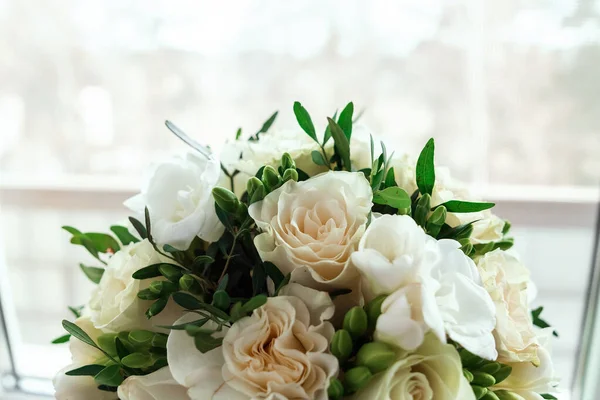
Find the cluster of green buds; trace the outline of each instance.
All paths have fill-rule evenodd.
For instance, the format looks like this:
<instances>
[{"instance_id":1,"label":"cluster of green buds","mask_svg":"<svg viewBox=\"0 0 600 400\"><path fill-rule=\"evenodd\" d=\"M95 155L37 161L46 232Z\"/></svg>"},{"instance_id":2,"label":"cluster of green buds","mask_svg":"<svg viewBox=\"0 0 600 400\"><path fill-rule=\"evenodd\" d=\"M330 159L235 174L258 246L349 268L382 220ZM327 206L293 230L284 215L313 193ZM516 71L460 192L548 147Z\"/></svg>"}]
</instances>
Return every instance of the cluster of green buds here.
<instances>
[{"instance_id":1,"label":"cluster of green buds","mask_svg":"<svg viewBox=\"0 0 600 400\"><path fill-rule=\"evenodd\" d=\"M252 204L263 199L267 194L273 191L289 180L298 181L299 177L294 160L289 153L284 153L281 160L281 164L277 170L273 167L268 165L261 169L257 175L248 180L246 189L248 194L249 204Z\"/></svg>"},{"instance_id":2,"label":"cluster of green buds","mask_svg":"<svg viewBox=\"0 0 600 400\"><path fill-rule=\"evenodd\" d=\"M517 398L509 392L505 391L491 391L493 386L505 380L512 373L512 367L498 362L486 360L478 356L471 353L462 347L458 349L463 367L463 374L469 382L477 400L512 400Z\"/></svg>"},{"instance_id":3,"label":"cluster of green buds","mask_svg":"<svg viewBox=\"0 0 600 400\"><path fill-rule=\"evenodd\" d=\"M137 373L145 373L157 370L167 365L166 348L167 340L168 336L166 334L143 330L135 330L130 332L110 333L101 335L97 338L98 346L113 358L118 359L122 366L133 369Z\"/></svg>"},{"instance_id":4,"label":"cluster of green buds","mask_svg":"<svg viewBox=\"0 0 600 400\"><path fill-rule=\"evenodd\" d=\"M236 220L242 222L247 219L247 206L243 202L242 203L234 193L227 189L222 187L215 187L212 191L213 197L217 206L228 214L232 216Z\"/></svg>"},{"instance_id":5,"label":"cluster of green buds","mask_svg":"<svg viewBox=\"0 0 600 400\"><path fill-rule=\"evenodd\" d=\"M372 337L377 319L381 314L381 305L387 296L382 295L376 298L362 308L357 306L349 310L344 317L343 328L335 333L331 343L331 353L337 358L344 371L342 379L332 378L328 391L329 399L337 400L362 388L369 382L373 375L388 368L396 360L396 350L391 346L385 343L373 341Z\"/></svg>"},{"instance_id":6,"label":"cluster of green buds","mask_svg":"<svg viewBox=\"0 0 600 400\"><path fill-rule=\"evenodd\" d=\"M413 202L412 206L413 214L413 218L417 224L423 227L427 233L433 237L437 237L445 223L447 215L447 209L443 206L439 206L431 210L431 196L427 193L426 193L417 198L413 196Z\"/></svg>"}]
</instances>

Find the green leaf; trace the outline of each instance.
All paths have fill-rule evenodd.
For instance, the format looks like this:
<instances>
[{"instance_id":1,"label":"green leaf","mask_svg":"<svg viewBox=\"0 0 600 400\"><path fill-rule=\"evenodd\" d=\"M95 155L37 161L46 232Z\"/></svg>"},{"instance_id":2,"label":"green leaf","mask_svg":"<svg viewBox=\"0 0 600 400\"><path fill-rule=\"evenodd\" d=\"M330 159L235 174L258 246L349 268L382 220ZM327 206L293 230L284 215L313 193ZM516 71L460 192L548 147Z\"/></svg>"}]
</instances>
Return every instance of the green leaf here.
<instances>
[{"instance_id":1,"label":"green leaf","mask_svg":"<svg viewBox=\"0 0 600 400\"><path fill-rule=\"evenodd\" d=\"M106 367L101 371L94 377L95 382L99 385L113 386L114 387L119 386L124 380L124 379L121 373L121 366L117 364L118 365L113 365Z\"/></svg>"},{"instance_id":2,"label":"green leaf","mask_svg":"<svg viewBox=\"0 0 600 400\"><path fill-rule=\"evenodd\" d=\"M127 244L139 242L139 239L132 235L126 227L114 225L110 227L110 229L117 237L121 242L123 245L127 245Z\"/></svg>"},{"instance_id":3,"label":"green leaf","mask_svg":"<svg viewBox=\"0 0 600 400\"><path fill-rule=\"evenodd\" d=\"M313 162L318 165L325 166L329 166L329 164L320 151L314 149L311 153L311 157Z\"/></svg>"},{"instance_id":4,"label":"green leaf","mask_svg":"<svg viewBox=\"0 0 600 400\"><path fill-rule=\"evenodd\" d=\"M172 295L173 300L179 305L185 309L190 310L196 310L202 308L202 302L195 297L190 294L182 292L177 292Z\"/></svg>"},{"instance_id":5,"label":"green leaf","mask_svg":"<svg viewBox=\"0 0 600 400\"><path fill-rule=\"evenodd\" d=\"M350 140L352 133L352 127L354 107L353 102L349 102L346 106L342 111L338 120L338 124L343 131L348 140Z\"/></svg>"},{"instance_id":6,"label":"green leaf","mask_svg":"<svg viewBox=\"0 0 600 400\"><path fill-rule=\"evenodd\" d=\"M421 152L417 162L416 171L416 179L419 190L422 194L427 194L431 195L432 193L435 182L434 153L435 147L433 137L427 143Z\"/></svg>"},{"instance_id":7,"label":"green leaf","mask_svg":"<svg viewBox=\"0 0 600 400\"><path fill-rule=\"evenodd\" d=\"M328 117L328 121L332 136L334 140L335 144L335 148L340 157L341 157L344 168L348 171L352 171L351 170L350 145L348 139L340 127L336 122L329 118Z\"/></svg>"},{"instance_id":8,"label":"green leaf","mask_svg":"<svg viewBox=\"0 0 600 400\"><path fill-rule=\"evenodd\" d=\"M383 190L378 191L373 194L373 202L377 204L388 205L394 208L401 209L411 208L411 201L410 197L402 188L396 187L389 187Z\"/></svg>"},{"instance_id":9,"label":"green leaf","mask_svg":"<svg viewBox=\"0 0 600 400\"><path fill-rule=\"evenodd\" d=\"M259 263L253 268L252 275L252 294L256 295L267 292L266 279L267 275L263 264ZM225 310L227 308L221 307L218 308ZM230 305L227 303L227 307ZM216 291L215 296L217 292Z\"/></svg>"},{"instance_id":10,"label":"green leaf","mask_svg":"<svg viewBox=\"0 0 600 400\"><path fill-rule=\"evenodd\" d=\"M117 355L116 346L115 339L116 341L117 334L113 333L106 333L98 336L97 340L99 347L112 356Z\"/></svg>"},{"instance_id":11,"label":"green leaf","mask_svg":"<svg viewBox=\"0 0 600 400\"><path fill-rule=\"evenodd\" d=\"M105 365L89 364L91 365L86 365L66 372L65 375L70 376L94 376L101 372L101 371L105 369Z\"/></svg>"},{"instance_id":12,"label":"green leaf","mask_svg":"<svg viewBox=\"0 0 600 400\"><path fill-rule=\"evenodd\" d=\"M244 303L242 307L242 311L245 313L249 313L265 304L267 301L268 297L264 294L260 294L260 295L255 296L250 299L245 303Z\"/></svg>"},{"instance_id":13,"label":"green leaf","mask_svg":"<svg viewBox=\"0 0 600 400\"><path fill-rule=\"evenodd\" d=\"M62 226L62 229L70 233L74 236L77 236L82 235L82 232L81 232L75 228L74 228L70 226Z\"/></svg>"},{"instance_id":14,"label":"green leaf","mask_svg":"<svg viewBox=\"0 0 600 400\"><path fill-rule=\"evenodd\" d=\"M144 211L145 221L145 225L147 233L148 239L150 239L152 238L151 229L151 221L149 212L148 207L145 207Z\"/></svg>"},{"instance_id":15,"label":"green leaf","mask_svg":"<svg viewBox=\"0 0 600 400\"><path fill-rule=\"evenodd\" d=\"M205 353L218 347L222 345L223 338L214 338L211 334L207 333L198 333L194 338L194 342L196 347L200 352Z\"/></svg>"},{"instance_id":16,"label":"green leaf","mask_svg":"<svg viewBox=\"0 0 600 400\"><path fill-rule=\"evenodd\" d=\"M148 237L148 233L146 229L142 223L140 221L133 217L129 217L128 219L134 228L142 239L147 239Z\"/></svg>"},{"instance_id":17,"label":"green leaf","mask_svg":"<svg viewBox=\"0 0 600 400\"><path fill-rule=\"evenodd\" d=\"M264 133L268 131L271 126L274 122L278 114L278 111L277 111L269 117L263 124L259 131L255 135L258 140L259 133ZM241 136L241 130L240 128L239 133ZM236 134L236 140L238 136Z\"/></svg>"},{"instance_id":18,"label":"green leaf","mask_svg":"<svg viewBox=\"0 0 600 400\"><path fill-rule=\"evenodd\" d=\"M113 253L120 250L120 246L118 242L111 236L107 234L90 232L83 234L90 239L98 252L105 253L109 252Z\"/></svg>"},{"instance_id":19,"label":"green leaf","mask_svg":"<svg viewBox=\"0 0 600 400\"><path fill-rule=\"evenodd\" d=\"M533 322L534 325L541 328L546 328L551 327L551 325L543 319L540 316L544 308L545 307L538 307L538 308L531 311L532 318ZM558 333L555 331L553 331L553 336L558 337Z\"/></svg>"},{"instance_id":20,"label":"green leaf","mask_svg":"<svg viewBox=\"0 0 600 400\"><path fill-rule=\"evenodd\" d=\"M273 281L275 288L279 287L283 281L285 277L284 275L279 269L276 265L270 262L265 262L263 263L267 276L271 278Z\"/></svg>"},{"instance_id":21,"label":"green leaf","mask_svg":"<svg viewBox=\"0 0 600 400\"><path fill-rule=\"evenodd\" d=\"M150 346L152 341L155 337L155 333L150 331L144 330L136 330L129 332L128 337L129 342L136 348L146 348Z\"/></svg>"},{"instance_id":22,"label":"green leaf","mask_svg":"<svg viewBox=\"0 0 600 400\"><path fill-rule=\"evenodd\" d=\"M324 133L323 146L328 142L331 137L331 131L329 126L327 126ZM337 121L337 116L338 110L336 110L332 118L335 121Z\"/></svg>"},{"instance_id":23,"label":"green leaf","mask_svg":"<svg viewBox=\"0 0 600 400\"><path fill-rule=\"evenodd\" d=\"M115 338L115 346L117 355L119 359L123 359L124 358L130 354L130 351L127 346L132 347L132 346L128 344L128 342L120 337L116 337L118 338ZM127 332L123 332L118 336L123 336L128 335Z\"/></svg>"},{"instance_id":24,"label":"green leaf","mask_svg":"<svg viewBox=\"0 0 600 400\"><path fill-rule=\"evenodd\" d=\"M310 116L306 109L299 102L295 102L293 108L294 113L298 122L300 126L314 141L318 143L314 126Z\"/></svg>"},{"instance_id":25,"label":"green leaf","mask_svg":"<svg viewBox=\"0 0 600 400\"><path fill-rule=\"evenodd\" d=\"M83 308L83 306L75 307L69 306L68 308L71 313L73 313L74 317L77 318L81 317L81 312Z\"/></svg>"},{"instance_id":26,"label":"green leaf","mask_svg":"<svg viewBox=\"0 0 600 400\"><path fill-rule=\"evenodd\" d=\"M163 311L166 306L168 302L168 297L169 296L160 298L153 303L146 312L145 314L148 319L150 319L158 314Z\"/></svg>"},{"instance_id":27,"label":"green leaf","mask_svg":"<svg viewBox=\"0 0 600 400\"><path fill-rule=\"evenodd\" d=\"M395 179L395 177L394 168L393 167L388 170L384 181L385 187L392 187L397 186Z\"/></svg>"},{"instance_id":28,"label":"green leaf","mask_svg":"<svg viewBox=\"0 0 600 400\"><path fill-rule=\"evenodd\" d=\"M242 128L238 128L238 130L236 132L235 139L236 141L240 139L242 135ZM258 136L258 133L257 134Z\"/></svg>"},{"instance_id":29,"label":"green leaf","mask_svg":"<svg viewBox=\"0 0 600 400\"><path fill-rule=\"evenodd\" d=\"M88 278L89 279L94 283L98 284L100 281L102 277L105 270L102 268L85 266L84 264L80 263L79 265L81 269Z\"/></svg>"},{"instance_id":30,"label":"green leaf","mask_svg":"<svg viewBox=\"0 0 600 400\"><path fill-rule=\"evenodd\" d=\"M162 275L159 269L159 267L164 263L157 263L145 267L138 270L131 275L135 279L140 279L138 280L147 279L158 277Z\"/></svg>"},{"instance_id":31,"label":"green leaf","mask_svg":"<svg viewBox=\"0 0 600 400\"><path fill-rule=\"evenodd\" d=\"M550 400L559 400L556 397L550 394L541 394L542 398Z\"/></svg>"},{"instance_id":32,"label":"green leaf","mask_svg":"<svg viewBox=\"0 0 600 400\"><path fill-rule=\"evenodd\" d=\"M60 344L65 343L69 341L71 336L70 334L66 334L55 339L50 343L55 344Z\"/></svg>"},{"instance_id":33,"label":"green leaf","mask_svg":"<svg viewBox=\"0 0 600 400\"><path fill-rule=\"evenodd\" d=\"M457 240L467 238L469 238L473 230L473 224L478 220L472 221L468 223L457 226L453 228L446 224L443 225L437 238L440 239L444 239L444 238Z\"/></svg>"},{"instance_id":34,"label":"green leaf","mask_svg":"<svg viewBox=\"0 0 600 400\"><path fill-rule=\"evenodd\" d=\"M63 320L62 325L65 330L74 337L83 342L95 348L100 348L96 344L90 337L90 336L75 324L67 320Z\"/></svg>"},{"instance_id":35,"label":"green leaf","mask_svg":"<svg viewBox=\"0 0 600 400\"><path fill-rule=\"evenodd\" d=\"M122 364L127 367L134 368L148 368L154 364L154 360L150 353L141 353L133 353L121 359Z\"/></svg>"},{"instance_id":36,"label":"green leaf","mask_svg":"<svg viewBox=\"0 0 600 400\"><path fill-rule=\"evenodd\" d=\"M445 206L448 212L459 213L464 213L477 212L489 209L495 206L495 203L481 202L472 202L456 200L451 200L439 205L441 206Z\"/></svg>"}]
</instances>

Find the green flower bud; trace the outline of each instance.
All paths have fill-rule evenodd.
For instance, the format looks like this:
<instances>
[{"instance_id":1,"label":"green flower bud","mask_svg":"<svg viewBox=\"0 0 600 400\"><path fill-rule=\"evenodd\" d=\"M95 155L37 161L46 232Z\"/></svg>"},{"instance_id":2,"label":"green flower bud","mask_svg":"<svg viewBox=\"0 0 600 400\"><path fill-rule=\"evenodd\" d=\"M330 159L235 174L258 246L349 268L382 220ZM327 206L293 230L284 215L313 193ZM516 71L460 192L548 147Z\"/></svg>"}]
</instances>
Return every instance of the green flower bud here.
<instances>
[{"instance_id":1,"label":"green flower bud","mask_svg":"<svg viewBox=\"0 0 600 400\"><path fill-rule=\"evenodd\" d=\"M351 354L353 349L353 344L352 339L349 332L343 329L337 331L332 338L330 348L332 353L339 361L341 363L345 362Z\"/></svg>"},{"instance_id":2,"label":"green flower bud","mask_svg":"<svg viewBox=\"0 0 600 400\"><path fill-rule=\"evenodd\" d=\"M250 198L249 204L252 204L259 201L263 200L266 194L266 190L264 186L260 186L255 190L253 194Z\"/></svg>"},{"instance_id":3,"label":"green flower bud","mask_svg":"<svg viewBox=\"0 0 600 400\"><path fill-rule=\"evenodd\" d=\"M454 238L455 240L460 241L460 239L462 239L469 238L471 235L473 231L473 226L474 225L470 224L458 235Z\"/></svg>"},{"instance_id":4,"label":"green flower bud","mask_svg":"<svg viewBox=\"0 0 600 400\"><path fill-rule=\"evenodd\" d=\"M246 189L248 193L249 198L253 197L252 196L259 187L263 187L263 183L257 178L255 177L251 177L247 182Z\"/></svg>"},{"instance_id":5,"label":"green flower bud","mask_svg":"<svg viewBox=\"0 0 600 400\"><path fill-rule=\"evenodd\" d=\"M181 269L174 266L175 265L167 264L162 264L159 266L159 270L162 275L170 281L174 282L178 282L182 275Z\"/></svg>"},{"instance_id":6,"label":"green flower bud","mask_svg":"<svg viewBox=\"0 0 600 400\"><path fill-rule=\"evenodd\" d=\"M231 214L235 214L238 209L239 200L236 195L232 192L224 188L220 187L215 187L212 191L213 197L217 205L222 209L227 212Z\"/></svg>"},{"instance_id":7,"label":"green flower bud","mask_svg":"<svg viewBox=\"0 0 600 400\"><path fill-rule=\"evenodd\" d=\"M472 384L484 387L488 387L493 386L496 382L495 378L491 375L483 372L476 371L472 373L474 378L473 377Z\"/></svg>"},{"instance_id":8,"label":"green flower bud","mask_svg":"<svg viewBox=\"0 0 600 400\"><path fill-rule=\"evenodd\" d=\"M502 230L502 234L504 235L508 234L511 228L511 224L508 220L504 220L504 225Z\"/></svg>"},{"instance_id":9,"label":"green flower bud","mask_svg":"<svg viewBox=\"0 0 600 400\"><path fill-rule=\"evenodd\" d=\"M283 177L283 181L286 182L290 180L297 181L298 181L298 172L294 169L286 169L284 172Z\"/></svg>"},{"instance_id":10,"label":"green flower bud","mask_svg":"<svg viewBox=\"0 0 600 400\"><path fill-rule=\"evenodd\" d=\"M236 212L236 216L240 219L238 220L243 220L247 217L248 213L248 208L245 204L240 202L239 204L238 202L238 208Z\"/></svg>"},{"instance_id":11,"label":"green flower bud","mask_svg":"<svg viewBox=\"0 0 600 400\"><path fill-rule=\"evenodd\" d=\"M159 333L154 333L154 335L152 339L151 344L152 347L161 348L166 348L167 343L168 335Z\"/></svg>"},{"instance_id":12,"label":"green flower bud","mask_svg":"<svg viewBox=\"0 0 600 400\"><path fill-rule=\"evenodd\" d=\"M486 393L487 395L488 390L487 388L475 385L471 385L471 387L477 400L481 399Z\"/></svg>"},{"instance_id":13,"label":"green flower bud","mask_svg":"<svg viewBox=\"0 0 600 400\"><path fill-rule=\"evenodd\" d=\"M179 280L179 285L182 291L183 290L189 292L193 294L200 294L202 291L200 285L195 278L188 274L184 274Z\"/></svg>"},{"instance_id":14,"label":"green flower bud","mask_svg":"<svg viewBox=\"0 0 600 400\"><path fill-rule=\"evenodd\" d=\"M485 364L478 369L478 371L487 373L491 375L493 375L497 372L499 371L502 366L500 363L496 362L492 362Z\"/></svg>"},{"instance_id":15,"label":"green flower bud","mask_svg":"<svg viewBox=\"0 0 600 400\"><path fill-rule=\"evenodd\" d=\"M151 346L152 339L154 338L154 332L149 331L145 330L136 330L130 332L128 336L128 340L134 347L138 348L147 348Z\"/></svg>"},{"instance_id":16,"label":"green flower bud","mask_svg":"<svg viewBox=\"0 0 600 400\"><path fill-rule=\"evenodd\" d=\"M152 292L154 293L163 295L170 294L177 291L179 289L178 285L172 282L168 281L153 281L150 285L148 289Z\"/></svg>"},{"instance_id":17,"label":"green flower bud","mask_svg":"<svg viewBox=\"0 0 600 400\"><path fill-rule=\"evenodd\" d=\"M381 307L383 303L387 297L387 295L380 295L367 304L365 306L365 310L367 314L368 319L368 323L369 329L373 330L375 329L377 320L381 314Z\"/></svg>"},{"instance_id":18,"label":"green flower bud","mask_svg":"<svg viewBox=\"0 0 600 400\"><path fill-rule=\"evenodd\" d=\"M468 381L468 382L472 382L474 377L473 376L473 375L469 370L465 369L463 369L463 374Z\"/></svg>"},{"instance_id":19,"label":"green flower bud","mask_svg":"<svg viewBox=\"0 0 600 400\"><path fill-rule=\"evenodd\" d=\"M112 333L103 334L97 337L97 342L99 347L107 353L113 356L117 354L115 341L117 334Z\"/></svg>"},{"instance_id":20,"label":"green flower bud","mask_svg":"<svg viewBox=\"0 0 600 400\"><path fill-rule=\"evenodd\" d=\"M367 367L362 366L358 366L349 370L345 372L344 380L346 387L350 393L354 392L365 386L369 382L372 377L372 374Z\"/></svg>"},{"instance_id":21,"label":"green flower bud","mask_svg":"<svg viewBox=\"0 0 600 400\"><path fill-rule=\"evenodd\" d=\"M436 208L428 219L426 225L426 229L428 233L434 237L438 235L442 227L445 222L447 214L447 210L444 206L440 206Z\"/></svg>"},{"instance_id":22,"label":"green flower bud","mask_svg":"<svg viewBox=\"0 0 600 400\"><path fill-rule=\"evenodd\" d=\"M156 293L152 291L149 289L144 289L140 291L139 291L137 295L137 297L143 300L155 300L159 298L160 298L160 293Z\"/></svg>"},{"instance_id":23,"label":"green flower bud","mask_svg":"<svg viewBox=\"0 0 600 400\"><path fill-rule=\"evenodd\" d=\"M512 367L508 365L501 365L501 368L496 372L493 375L495 379L497 384L503 381L510 376L510 375L512 371Z\"/></svg>"},{"instance_id":24,"label":"green flower bud","mask_svg":"<svg viewBox=\"0 0 600 400\"><path fill-rule=\"evenodd\" d=\"M231 300L229 295L223 290L217 290L214 294L212 304L216 307L222 310L227 310L231 304Z\"/></svg>"},{"instance_id":25,"label":"green flower bud","mask_svg":"<svg viewBox=\"0 0 600 400\"><path fill-rule=\"evenodd\" d=\"M522 398L521 396L517 396L517 395L511 392L504 390L498 390L500 391L495 391L494 393L497 397L500 400L521 400Z\"/></svg>"},{"instance_id":26,"label":"green flower bud","mask_svg":"<svg viewBox=\"0 0 600 400\"><path fill-rule=\"evenodd\" d=\"M459 353L463 367L469 368L478 366L484 363L484 360L480 357L471 353L462 347L459 351Z\"/></svg>"},{"instance_id":27,"label":"green flower bud","mask_svg":"<svg viewBox=\"0 0 600 400\"><path fill-rule=\"evenodd\" d=\"M358 306L355 306L348 311L345 316L343 322L343 328L350 333L350 334L354 340L362 336L366 333L368 326L368 319L367 314L364 309Z\"/></svg>"},{"instance_id":28,"label":"green flower bud","mask_svg":"<svg viewBox=\"0 0 600 400\"><path fill-rule=\"evenodd\" d=\"M473 246L471 243L467 243L460 247L463 252L465 255L470 255L473 251Z\"/></svg>"},{"instance_id":29,"label":"green flower bud","mask_svg":"<svg viewBox=\"0 0 600 400\"><path fill-rule=\"evenodd\" d=\"M344 394L344 389L342 384L340 380L336 378L332 378L330 381L330 384L328 388L328 396L329 400L337 400L341 399Z\"/></svg>"},{"instance_id":30,"label":"green flower bud","mask_svg":"<svg viewBox=\"0 0 600 400\"><path fill-rule=\"evenodd\" d=\"M499 397L493 392L488 390L488 392L480 399L483 400L499 400Z\"/></svg>"},{"instance_id":31,"label":"green flower bud","mask_svg":"<svg viewBox=\"0 0 600 400\"><path fill-rule=\"evenodd\" d=\"M414 214L414 219L417 224L421 226L425 226L427 217L430 211L430 207L431 197L430 195L426 193L420 197L417 203Z\"/></svg>"},{"instance_id":32,"label":"green flower bud","mask_svg":"<svg viewBox=\"0 0 600 400\"><path fill-rule=\"evenodd\" d=\"M163 297L154 302L146 312L145 314L148 319L150 319L158 314L163 311L163 310L166 306L168 301L168 297Z\"/></svg>"},{"instance_id":33,"label":"green flower bud","mask_svg":"<svg viewBox=\"0 0 600 400\"><path fill-rule=\"evenodd\" d=\"M361 347L357 354L356 364L359 365L366 366L374 374L388 368L396 359L396 352L390 345L380 342L370 342L372 343L367 343Z\"/></svg>"},{"instance_id":34,"label":"green flower bud","mask_svg":"<svg viewBox=\"0 0 600 400\"><path fill-rule=\"evenodd\" d=\"M397 215L410 215L411 211L411 210L410 206L409 208L399 208L397 212Z\"/></svg>"},{"instance_id":35,"label":"green flower bud","mask_svg":"<svg viewBox=\"0 0 600 400\"><path fill-rule=\"evenodd\" d=\"M284 170L291 169L295 169L296 165L294 160L289 153L288 154L287 152L283 154L281 161L281 165L283 169Z\"/></svg>"},{"instance_id":36,"label":"green flower bud","mask_svg":"<svg viewBox=\"0 0 600 400\"><path fill-rule=\"evenodd\" d=\"M271 166L267 165L263 170L262 181L267 189L272 190L278 187L281 182L279 175L275 169Z\"/></svg>"}]
</instances>

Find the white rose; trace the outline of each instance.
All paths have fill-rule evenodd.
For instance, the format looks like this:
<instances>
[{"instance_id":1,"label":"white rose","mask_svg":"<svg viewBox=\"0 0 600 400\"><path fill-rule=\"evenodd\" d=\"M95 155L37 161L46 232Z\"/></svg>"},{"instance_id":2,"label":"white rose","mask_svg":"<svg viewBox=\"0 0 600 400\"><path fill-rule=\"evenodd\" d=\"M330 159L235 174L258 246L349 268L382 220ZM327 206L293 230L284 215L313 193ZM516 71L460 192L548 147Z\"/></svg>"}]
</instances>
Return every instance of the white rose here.
<instances>
[{"instance_id":1,"label":"white rose","mask_svg":"<svg viewBox=\"0 0 600 400\"><path fill-rule=\"evenodd\" d=\"M404 400L425 399L448 400L474 400L475 396L467 380L463 375L461 360L454 346L447 344L442 344L434 335L427 335L425 341L413 354L400 354L399 359L384 371L375 375L366 386L349 398L353 400L364 400L368 399L387 400Z\"/></svg>"},{"instance_id":2,"label":"white rose","mask_svg":"<svg viewBox=\"0 0 600 400\"><path fill-rule=\"evenodd\" d=\"M201 155L189 153L184 157L176 157L166 162L157 165L152 169L140 194L136 195L125 202L125 206L138 213L144 214L144 208L148 207L152 225L152 235L159 244L167 244L183 250L188 248L193 240L197 236L208 242L213 242L218 240L224 232L224 227L219 220L216 214L212 190L219 181L220 173L220 163L214 159L207 159Z\"/></svg>"},{"instance_id":3,"label":"white rose","mask_svg":"<svg viewBox=\"0 0 600 400\"><path fill-rule=\"evenodd\" d=\"M502 231L506 222L493 214L488 209L480 212L464 213L448 213L446 223L452 227L475 221L473 224L473 232L470 237L473 244L480 244L497 241L501 240L503 236ZM465 184L451 176L449 169L445 167L435 167L436 179L432 194L431 203L432 208L451 200L459 200L476 202L480 200L470 194ZM407 155L397 157L393 158L391 164L394 168L396 183L410 195L417 190L415 169L416 165L416 160Z\"/></svg>"},{"instance_id":4,"label":"white rose","mask_svg":"<svg viewBox=\"0 0 600 400\"><path fill-rule=\"evenodd\" d=\"M102 391L98 389L93 377L87 376L66 376L66 372L91 364L100 363L107 361L103 353L91 346L75 338L71 338L69 345L72 358L72 363L58 372L53 381L55 392L55 398L58 400L117 400L116 393ZM84 316L77 319L74 323L91 337L95 341L103 332L95 328L88 316Z\"/></svg>"},{"instance_id":5,"label":"white rose","mask_svg":"<svg viewBox=\"0 0 600 400\"><path fill-rule=\"evenodd\" d=\"M557 375L552 361L551 350L552 328L544 328L538 332L537 339L539 346L538 350L539 366L535 366L530 362L523 362L507 363L512 367L512 371L507 379L494 386L493 390L506 390L514 393L520 396L525 400L543 400L541 394L556 392L556 388L560 381Z\"/></svg>"},{"instance_id":6,"label":"white rose","mask_svg":"<svg viewBox=\"0 0 600 400\"><path fill-rule=\"evenodd\" d=\"M324 291L333 288L356 288L357 280L357 273L348 262L350 255L356 248L365 229L372 204L372 192L369 184L362 173L340 172L327 172L309 180L301 182L288 181L280 188L266 196L264 200L253 204L249 208L249 213L263 233L257 236L254 242L262 260L273 262L284 274L291 273L291 281Z\"/></svg>"},{"instance_id":7,"label":"white rose","mask_svg":"<svg viewBox=\"0 0 600 400\"><path fill-rule=\"evenodd\" d=\"M382 294L390 294L382 305L382 313L378 320L375 335L378 340L385 341L411 351L421 344L427 331L432 330L443 343L447 335L471 352L487 359L495 359L497 355L492 334L495 323L494 306L487 292L482 288L475 264L460 249L460 244L452 240L436 240L426 234L409 216L383 215L372 222L360 241L358 250L352 254L352 262L361 272L366 283L362 286L370 292L367 298Z\"/></svg>"},{"instance_id":8,"label":"white rose","mask_svg":"<svg viewBox=\"0 0 600 400\"><path fill-rule=\"evenodd\" d=\"M249 178L255 175L260 168L268 164L276 168L280 165L282 155L287 152L294 160L298 168L311 176L327 171L327 167L317 165L312 160L311 151L320 149L319 145L304 132L296 130L276 130L265 133L261 133L258 141L239 140L226 143L221 153L221 159L228 172L240 171L234 179L234 191L239 197L246 189L246 183ZM221 184L231 189L229 178L222 178Z\"/></svg>"},{"instance_id":9,"label":"white rose","mask_svg":"<svg viewBox=\"0 0 600 400\"><path fill-rule=\"evenodd\" d=\"M531 362L535 364L539 362L537 354L538 345L528 304L527 293L527 288L529 280L529 271L513 256L501 250L497 249L484 255L478 259L477 266L482 279L483 285L490 295L495 304L497 321L494 333L500 362Z\"/></svg>"},{"instance_id":10,"label":"white rose","mask_svg":"<svg viewBox=\"0 0 600 400\"><path fill-rule=\"evenodd\" d=\"M137 295L139 291L148 287L152 280L137 280L132 277L133 273L147 266L162 262L172 263L172 261L156 252L148 239L125 246L110 258L100 281L93 293L89 305L91 319L96 328L112 332L118 332L139 329L155 330L152 325L169 325L180 316L181 312L171 301L164 310L151 320L146 319L145 312L151 305L153 301L139 299Z\"/></svg>"},{"instance_id":11,"label":"white rose","mask_svg":"<svg viewBox=\"0 0 600 400\"><path fill-rule=\"evenodd\" d=\"M280 292L280 296L269 298L266 304L254 311L252 315L239 320L228 330L224 330L223 346L202 354L195 349L193 339L183 331L174 331L170 334L167 345L168 361L174 377L179 383L189 388L188 394L192 400L238 400L261 399L281 400L290 399L327 399L326 391L331 377L336 376L338 369L337 359L328 352L330 341L334 333L333 325L325 320L333 315L333 304L328 295L296 284L290 284ZM187 315L177 323L190 322L194 317Z\"/></svg>"},{"instance_id":12,"label":"white rose","mask_svg":"<svg viewBox=\"0 0 600 400\"><path fill-rule=\"evenodd\" d=\"M117 392L120 400L180 400L190 399L187 395L187 389L176 382L173 377L168 367L164 367L150 374L142 376L130 376L120 385Z\"/></svg>"}]
</instances>

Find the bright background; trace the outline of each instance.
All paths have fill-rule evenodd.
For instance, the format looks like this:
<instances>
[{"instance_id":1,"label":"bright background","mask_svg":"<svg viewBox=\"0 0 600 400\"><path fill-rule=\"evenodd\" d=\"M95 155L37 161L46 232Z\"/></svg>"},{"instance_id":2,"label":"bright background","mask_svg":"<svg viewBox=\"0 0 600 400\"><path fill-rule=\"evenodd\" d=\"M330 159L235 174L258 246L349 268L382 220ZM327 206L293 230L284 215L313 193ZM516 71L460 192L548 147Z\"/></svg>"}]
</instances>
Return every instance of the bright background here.
<instances>
[{"instance_id":1,"label":"bright background","mask_svg":"<svg viewBox=\"0 0 600 400\"><path fill-rule=\"evenodd\" d=\"M276 127L295 127L291 105L299 99L322 126L325 117L352 99L358 109L366 109L362 120L391 147L416 154L430 136L436 138L437 158L484 197L498 203L497 212L512 221L518 250L532 271L547 318L562 335L555 345L556 364L568 388L575 356L592 249L594 219L600 178L600 71L600 4L593 0L516 0L288 1L109 0L0 0L0 293L7 309L10 336L19 376L46 378L69 361L66 346L49 346L51 339L62 334L59 320L70 317L65 306L84 304L92 287L78 270L78 262L88 260L83 251L70 245L60 225L73 225L85 231L103 231L126 216L122 201L136 191L142 169L152 161L185 148L162 125L167 117L201 142L217 149L241 127L252 134L274 110L281 110ZM0 346L0 367L7 366L7 351Z\"/></svg>"}]
</instances>

